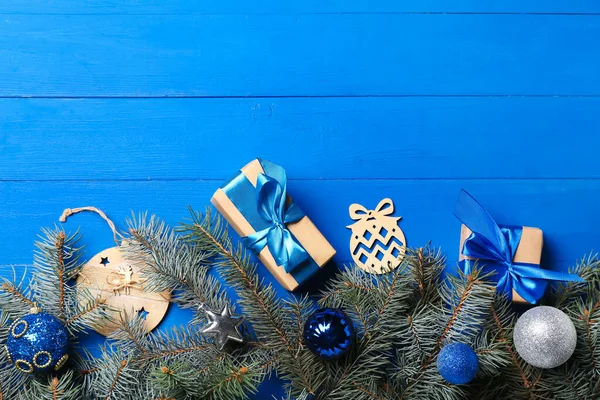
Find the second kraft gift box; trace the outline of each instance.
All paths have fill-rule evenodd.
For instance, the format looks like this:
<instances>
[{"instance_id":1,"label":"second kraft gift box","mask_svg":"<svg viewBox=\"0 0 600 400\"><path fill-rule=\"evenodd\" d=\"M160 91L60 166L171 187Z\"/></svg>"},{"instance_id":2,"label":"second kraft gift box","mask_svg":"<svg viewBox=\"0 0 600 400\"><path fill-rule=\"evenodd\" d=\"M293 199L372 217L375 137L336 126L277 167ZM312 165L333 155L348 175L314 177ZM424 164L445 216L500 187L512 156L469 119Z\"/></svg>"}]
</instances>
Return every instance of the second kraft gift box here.
<instances>
[{"instance_id":1,"label":"second kraft gift box","mask_svg":"<svg viewBox=\"0 0 600 400\"><path fill-rule=\"evenodd\" d=\"M497 291L509 297L513 302L536 304L543 296L549 281L561 281L584 282L578 275L542 269L540 265L543 243L543 235L541 229L516 225L498 225L493 218L470 194L462 189L457 202L454 214L463 223L461 227L459 267L465 274L470 274L474 268L481 268L484 273L494 272L493 279L497 281Z\"/></svg>"}]
</instances>

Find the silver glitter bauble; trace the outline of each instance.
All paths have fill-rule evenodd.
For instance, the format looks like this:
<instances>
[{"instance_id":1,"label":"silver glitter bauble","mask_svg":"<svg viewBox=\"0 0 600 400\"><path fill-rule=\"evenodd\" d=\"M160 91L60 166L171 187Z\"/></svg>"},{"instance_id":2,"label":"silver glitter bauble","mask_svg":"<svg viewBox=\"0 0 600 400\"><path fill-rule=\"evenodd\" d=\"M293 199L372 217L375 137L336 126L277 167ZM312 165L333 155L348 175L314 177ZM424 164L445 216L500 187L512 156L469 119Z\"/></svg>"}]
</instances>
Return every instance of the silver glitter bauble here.
<instances>
[{"instance_id":1,"label":"silver glitter bauble","mask_svg":"<svg viewBox=\"0 0 600 400\"><path fill-rule=\"evenodd\" d=\"M515 346L518 353L527 363L539 368L553 368L561 365L569 359L575 350L577 339L575 327L569 317L564 313L556 308L547 306L538 306L527 311L519 318L515 326L513 337Z\"/></svg>"}]
</instances>

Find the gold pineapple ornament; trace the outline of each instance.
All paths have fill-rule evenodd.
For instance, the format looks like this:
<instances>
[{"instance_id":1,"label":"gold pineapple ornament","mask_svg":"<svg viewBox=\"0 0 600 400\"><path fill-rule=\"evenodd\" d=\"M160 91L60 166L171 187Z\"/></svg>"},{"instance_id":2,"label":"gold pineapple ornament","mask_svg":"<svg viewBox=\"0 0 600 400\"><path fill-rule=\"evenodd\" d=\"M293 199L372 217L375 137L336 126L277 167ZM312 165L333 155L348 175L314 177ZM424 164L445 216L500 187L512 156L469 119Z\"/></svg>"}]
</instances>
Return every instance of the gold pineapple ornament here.
<instances>
[{"instance_id":1,"label":"gold pineapple ornament","mask_svg":"<svg viewBox=\"0 0 600 400\"><path fill-rule=\"evenodd\" d=\"M398 267L406 251L406 240L403 232L397 224L401 217L390 216L395 209L391 198L382 199L374 210L368 210L360 204L352 204L349 208L349 216L357 222L346 227L352 230L350 242L350 251L353 259L357 266L366 271L372 273L380 274L388 272Z\"/></svg>"}]
</instances>

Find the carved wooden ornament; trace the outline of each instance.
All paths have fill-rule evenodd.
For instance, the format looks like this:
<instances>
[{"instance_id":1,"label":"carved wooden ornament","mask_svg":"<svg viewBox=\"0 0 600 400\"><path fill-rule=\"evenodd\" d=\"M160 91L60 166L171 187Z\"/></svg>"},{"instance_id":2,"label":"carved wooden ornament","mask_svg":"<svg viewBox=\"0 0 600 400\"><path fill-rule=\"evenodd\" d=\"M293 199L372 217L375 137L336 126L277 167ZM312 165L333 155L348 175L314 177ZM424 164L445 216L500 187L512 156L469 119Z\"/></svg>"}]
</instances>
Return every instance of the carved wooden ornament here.
<instances>
[{"instance_id":1,"label":"carved wooden ornament","mask_svg":"<svg viewBox=\"0 0 600 400\"><path fill-rule=\"evenodd\" d=\"M352 204L349 208L350 217L357 222L346 227L352 230L352 235L350 241L350 251L353 259L357 266L366 271L378 274L388 272L398 267L406 251L406 238L397 223L402 217L391 217L394 207L391 199L387 198L380 201L375 210L368 210L360 204Z\"/></svg>"},{"instance_id":2,"label":"carved wooden ornament","mask_svg":"<svg viewBox=\"0 0 600 400\"><path fill-rule=\"evenodd\" d=\"M168 308L171 296L169 292L152 292L144 290L143 280L141 276L144 266L126 259L125 257L126 251L121 246L106 249L94 256L82 269L77 279L77 285L85 287L92 295L99 296L104 299L106 304L117 311L108 311L114 322L106 322L96 329L98 333L107 336L118 328L119 312L123 312L127 314L138 313L144 320L147 331L154 329L164 317Z\"/></svg>"}]
</instances>

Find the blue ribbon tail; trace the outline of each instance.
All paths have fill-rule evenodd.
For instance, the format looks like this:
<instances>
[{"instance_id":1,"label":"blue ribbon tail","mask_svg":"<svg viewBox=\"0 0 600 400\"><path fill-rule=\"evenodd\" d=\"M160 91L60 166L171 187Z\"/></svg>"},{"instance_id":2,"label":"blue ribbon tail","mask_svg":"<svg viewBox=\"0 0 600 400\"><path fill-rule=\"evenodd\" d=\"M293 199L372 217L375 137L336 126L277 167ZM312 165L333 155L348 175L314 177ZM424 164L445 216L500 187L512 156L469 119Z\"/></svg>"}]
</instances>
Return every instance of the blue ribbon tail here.
<instances>
[{"instance_id":1,"label":"blue ribbon tail","mask_svg":"<svg viewBox=\"0 0 600 400\"><path fill-rule=\"evenodd\" d=\"M267 244L267 235L270 228L269 228L256 232L248 236L241 238L243 245L255 254L259 254L262 250Z\"/></svg>"},{"instance_id":2,"label":"blue ribbon tail","mask_svg":"<svg viewBox=\"0 0 600 400\"><path fill-rule=\"evenodd\" d=\"M270 251L278 265L282 266L286 272L290 273L293 269L307 261L310 257L304 248L298 243L289 230L276 227L269 232L267 243Z\"/></svg>"},{"instance_id":3,"label":"blue ribbon tail","mask_svg":"<svg viewBox=\"0 0 600 400\"><path fill-rule=\"evenodd\" d=\"M462 190L457 201L454 214L462 223L470 229L473 233L466 242L462 252L465 256L508 263L512 262L513 254L520 241L522 228L517 227L513 227L512 232L504 232L497 224L489 213L470 195L466 191Z\"/></svg>"}]
</instances>

